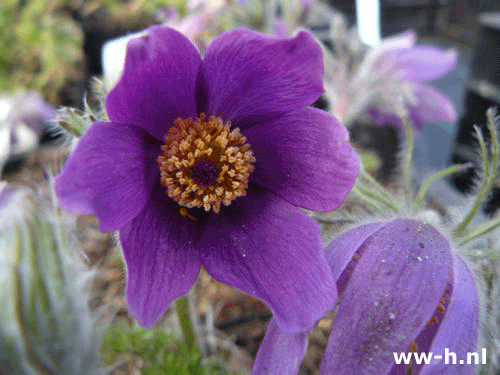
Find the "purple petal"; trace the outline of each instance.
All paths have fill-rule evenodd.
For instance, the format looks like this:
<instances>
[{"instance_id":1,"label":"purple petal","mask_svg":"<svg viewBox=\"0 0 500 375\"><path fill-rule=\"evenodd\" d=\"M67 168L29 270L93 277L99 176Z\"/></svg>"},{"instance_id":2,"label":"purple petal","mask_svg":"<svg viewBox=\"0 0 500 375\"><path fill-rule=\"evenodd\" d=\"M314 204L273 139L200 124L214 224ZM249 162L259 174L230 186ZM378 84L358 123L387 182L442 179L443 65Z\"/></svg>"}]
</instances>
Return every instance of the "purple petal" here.
<instances>
[{"instance_id":1,"label":"purple petal","mask_svg":"<svg viewBox=\"0 0 500 375\"><path fill-rule=\"evenodd\" d=\"M215 39L208 48L202 65L200 83L204 90L200 95L200 110L212 115L220 116L241 128L304 106L311 105L323 92L323 64L321 47L310 33L303 31L293 38L285 39L263 36L256 32L244 29L239 29L224 34Z\"/></svg>"},{"instance_id":2,"label":"purple petal","mask_svg":"<svg viewBox=\"0 0 500 375\"><path fill-rule=\"evenodd\" d=\"M474 280L468 268L462 259L455 255L454 260L454 282L450 302L446 309L445 316L433 341L430 351L437 355L443 355L442 361L434 361L430 364L423 367L420 375L427 375L446 374L453 375L459 373L465 375L469 374L471 375L476 374L474 365L462 365L458 364L461 359L467 364L467 353L476 352L477 339L479 323L479 305L477 293ZM445 364L445 348L456 354L457 364ZM481 353L479 353L478 361L481 361Z\"/></svg>"},{"instance_id":3,"label":"purple petal","mask_svg":"<svg viewBox=\"0 0 500 375\"><path fill-rule=\"evenodd\" d=\"M361 246L364 248L344 291L332 329L320 372L324 374L387 374L394 363L393 352L403 352L417 336L431 318L451 277L452 258L448 241L430 226L414 220L399 219L387 224L369 237ZM353 242L357 240L353 232Z\"/></svg>"},{"instance_id":4,"label":"purple petal","mask_svg":"<svg viewBox=\"0 0 500 375\"><path fill-rule=\"evenodd\" d=\"M368 114L376 125L381 126L387 125L392 126L400 130L403 130L403 124L401 119L398 114L393 113L389 113L383 112L375 108L371 108L368 112ZM424 123L420 112L418 107L408 107L408 113L410 122L414 130L418 132L422 130Z\"/></svg>"},{"instance_id":5,"label":"purple petal","mask_svg":"<svg viewBox=\"0 0 500 375\"><path fill-rule=\"evenodd\" d=\"M299 0L299 4L302 9L302 11L306 12L311 8L314 3L314 0Z\"/></svg>"},{"instance_id":6,"label":"purple petal","mask_svg":"<svg viewBox=\"0 0 500 375\"><path fill-rule=\"evenodd\" d=\"M421 83L414 83L416 95L418 103L415 107L411 108L411 112L418 116L419 120L425 123L436 123L441 122L454 123L457 119L456 111L453 103L450 98L434 88L430 85Z\"/></svg>"},{"instance_id":7,"label":"purple petal","mask_svg":"<svg viewBox=\"0 0 500 375\"><path fill-rule=\"evenodd\" d=\"M397 114L393 113L384 112L376 108L370 108L367 113L376 125L382 126L386 125L390 125L395 127L399 129L403 129L403 125L401 119Z\"/></svg>"},{"instance_id":8,"label":"purple petal","mask_svg":"<svg viewBox=\"0 0 500 375\"><path fill-rule=\"evenodd\" d=\"M7 121L14 125L14 126L21 122L25 124L38 135L41 134L44 122L53 121L56 117L56 109L44 101L40 93L34 91L32 92L28 92L15 95L11 109Z\"/></svg>"},{"instance_id":9,"label":"purple petal","mask_svg":"<svg viewBox=\"0 0 500 375\"><path fill-rule=\"evenodd\" d=\"M140 212L149 198L152 186L158 173L154 156L159 150L159 146L143 132L135 127L110 123L95 123L80 140L75 150L66 164L61 174L56 178L55 189L62 207L75 212L97 215L100 221L101 231L113 231L128 222Z\"/></svg>"},{"instance_id":10,"label":"purple petal","mask_svg":"<svg viewBox=\"0 0 500 375\"><path fill-rule=\"evenodd\" d=\"M284 38L288 36L287 26L283 18L279 17L276 17L273 22L272 27L272 35L276 36L277 37Z\"/></svg>"},{"instance_id":11,"label":"purple petal","mask_svg":"<svg viewBox=\"0 0 500 375\"><path fill-rule=\"evenodd\" d=\"M330 211L338 208L350 191L359 173L359 159L348 139L348 133L344 126L326 112L311 108L303 108L288 113L277 119L253 126L244 132L255 154L256 160L256 167L250 181L269 189L282 198L293 205L317 211Z\"/></svg>"},{"instance_id":12,"label":"purple petal","mask_svg":"<svg viewBox=\"0 0 500 375\"><path fill-rule=\"evenodd\" d=\"M453 70L456 65L457 59L457 52L452 49L446 51L440 48L429 46L416 46L416 47L400 50L397 54L395 68L403 70L407 79L417 81L425 81L437 79Z\"/></svg>"},{"instance_id":13,"label":"purple petal","mask_svg":"<svg viewBox=\"0 0 500 375\"><path fill-rule=\"evenodd\" d=\"M441 122L452 123L456 122L457 116L454 105L450 98L428 84L413 82L416 104L412 106L408 105L408 111L411 122L413 126L416 130L421 130L422 126L427 123L437 123ZM376 108L371 108L367 113L377 125L392 125L398 128L402 128L402 122L398 115L391 113L382 112Z\"/></svg>"},{"instance_id":14,"label":"purple petal","mask_svg":"<svg viewBox=\"0 0 500 375\"><path fill-rule=\"evenodd\" d=\"M357 227L346 232L340 235L330 242L326 249L325 254L327 261L331 268L334 279L337 280L337 286L340 292L343 290L348 279L340 278L348 266L353 260L353 256L356 254L361 255L360 250L365 249L362 246L365 241L386 224L384 223L375 223Z\"/></svg>"},{"instance_id":15,"label":"purple petal","mask_svg":"<svg viewBox=\"0 0 500 375\"><path fill-rule=\"evenodd\" d=\"M291 375L298 374L300 366L306 352L308 341L308 336L307 332L291 333L284 332L279 328L274 319L272 319L269 324L264 338L259 348L253 370L252 375L271 375L282 374Z\"/></svg>"},{"instance_id":16,"label":"purple petal","mask_svg":"<svg viewBox=\"0 0 500 375\"><path fill-rule=\"evenodd\" d=\"M375 48L370 49L361 64L359 71L364 76L371 73L371 70L376 69L374 65L383 65L387 64L387 60L393 60L394 52L404 48L405 49L413 47L416 42L417 38L416 32L412 30L408 30L389 38L385 38L381 44Z\"/></svg>"},{"instance_id":17,"label":"purple petal","mask_svg":"<svg viewBox=\"0 0 500 375\"><path fill-rule=\"evenodd\" d=\"M390 37L384 39L382 43L372 50L378 51L379 53L388 52L403 48L410 48L414 46L417 40L417 34L415 30L410 29Z\"/></svg>"},{"instance_id":18,"label":"purple petal","mask_svg":"<svg viewBox=\"0 0 500 375\"><path fill-rule=\"evenodd\" d=\"M202 262L207 270L214 278L260 299L270 306L280 328L287 332L295 332L310 329L336 302L336 287L322 249L319 228L315 222L296 208L267 192L249 191L248 196L236 200L217 217L214 215L207 223L200 242L203 255Z\"/></svg>"},{"instance_id":19,"label":"purple petal","mask_svg":"<svg viewBox=\"0 0 500 375\"><path fill-rule=\"evenodd\" d=\"M179 206L158 189L142 211L129 223L120 229L120 238L127 266L127 278L126 295L129 311L144 327L151 327L157 323L172 301L189 291L196 281L201 267L199 252L193 246L196 236L196 230L195 223L179 214Z\"/></svg>"},{"instance_id":20,"label":"purple petal","mask_svg":"<svg viewBox=\"0 0 500 375\"><path fill-rule=\"evenodd\" d=\"M130 40L127 49L124 72L122 78L109 94L106 101L108 114L112 122L132 124L140 127L161 141L177 117L185 118L196 115L195 83L201 61L199 54L189 40L178 32L167 27L153 26L149 30L149 35Z\"/></svg>"}]
</instances>

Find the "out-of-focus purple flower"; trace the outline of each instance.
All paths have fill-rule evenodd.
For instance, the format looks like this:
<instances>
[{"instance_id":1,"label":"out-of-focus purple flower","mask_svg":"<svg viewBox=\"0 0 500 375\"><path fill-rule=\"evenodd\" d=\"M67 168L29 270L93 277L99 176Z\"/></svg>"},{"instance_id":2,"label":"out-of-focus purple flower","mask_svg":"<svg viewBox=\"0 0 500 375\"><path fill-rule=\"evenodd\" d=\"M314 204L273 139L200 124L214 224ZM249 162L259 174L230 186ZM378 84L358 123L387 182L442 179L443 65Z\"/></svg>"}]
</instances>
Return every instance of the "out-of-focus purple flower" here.
<instances>
[{"instance_id":1,"label":"out-of-focus purple flower","mask_svg":"<svg viewBox=\"0 0 500 375\"><path fill-rule=\"evenodd\" d=\"M166 22L174 21L178 21L179 17L179 14L176 7L168 6L161 9L156 13L155 18L159 21L163 23Z\"/></svg>"},{"instance_id":2,"label":"out-of-focus purple flower","mask_svg":"<svg viewBox=\"0 0 500 375\"><path fill-rule=\"evenodd\" d=\"M409 219L398 219L393 221L366 225L347 231L331 242L326 251L327 258L337 283L341 302L338 307L319 374L366 374L389 375L406 374L412 365L412 374L475 374L474 365L458 364L461 358L466 363L467 353L475 351L478 332L479 307L475 283L470 271L462 259L453 253L448 240L433 227L420 221ZM303 334L288 334L275 327L273 320L257 357L254 374L276 374L275 369L290 369L286 374L296 374L303 356L307 336ZM394 355L411 351L431 353L442 356L441 361L436 358L428 364L396 365ZM456 354L457 364L445 364L445 348Z\"/></svg>"},{"instance_id":3,"label":"out-of-focus purple flower","mask_svg":"<svg viewBox=\"0 0 500 375\"><path fill-rule=\"evenodd\" d=\"M44 101L39 93L35 92L21 92L11 96L6 96L0 97L0 173L4 163L5 163L9 157L21 154L30 151L36 147L44 125L45 124L55 119L56 113L55 109Z\"/></svg>"},{"instance_id":4,"label":"out-of-focus purple flower","mask_svg":"<svg viewBox=\"0 0 500 375\"><path fill-rule=\"evenodd\" d=\"M272 34L277 37L287 37L288 35L287 27L284 20L280 17L276 17L273 22L272 28L273 26Z\"/></svg>"},{"instance_id":5,"label":"out-of-focus purple flower","mask_svg":"<svg viewBox=\"0 0 500 375\"><path fill-rule=\"evenodd\" d=\"M13 124L23 123L31 129L39 136L41 133L43 124L54 120L56 116L56 111L52 106L45 102L39 93L32 91L33 92L19 93L14 96L10 111L7 117L6 122Z\"/></svg>"},{"instance_id":6,"label":"out-of-focus purple flower","mask_svg":"<svg viewBox=\"0 0 500 375\"><path fill-rule=\"evenodd\" d=\"M207 23L214 14L212 9L203 8L199 11L195 12L189 12L187 16L181 18L175 7L166 7L164 10L157 14L157 18L163 22L165 26L175 29L183 34L199 49L203 51L206 49L206 41L203 34Z\"/></svg>"},{"instance_id":7,"label":"out-of-focus purple flower","mask_svg":"<svg viewBox=\"0 0 500 375\"><path fill-rule=\"evenodd\" d=\"M307 15L309 11L313 5L315 0L299 0L299 2L302 12L301 18L304 19Z\"/></svg>"},{"instance_id":8,"label":"out-of-focus purple flower","mask_svg":"<svg viewBox=\"0 0 500 375\"><path fill-rule=\"evenodd\" d=\"M269 38L247 29L239 29L217 37L208 48L203 61L194 47L183 35L170 28L153 26L147 35L129 42L124 74L106 100L110 123L96 122L81 139L75 151L56 180L55 188L62 206L72 211L97 214L103 231L119 230L128 272L126 294L130 311L145 327L154 325L172 301L187 292L196 281L201 265L216 279L255 296L270 305L282 330L293 331L307 329L329 309L334 299L334 281L323 254L318 225L296 207L325 211L336 209L348 194L358 174L358 158L349 143L346 128L327 113L309 107L322 93L322 56L320 46L307 31L289 39Z\"/></svg>"},{"instance_id":9,"label":"out-of-focus purple flower","mask_svg":"<svg viewBox=\"0 0 500 375\"><path fill-rule=\"evenodd\" d=\"M362 66L361 70L376 71L392 80L391 86L399 87L399 93L393 95L400 95L412 123L416 129L420 129L424 123L449 122L456 122L456 112L453 104L449 98L425 82L439 78L454 69L457 59L457 53L453 49L445 51L438 47L415 45L416 35L411 32L406 32L387 41L380 46L375 48L371 55L367 60L370 64ZM392 106L383 106L371 108L368 113L376 123L402 126L399 114L394 112L394 102Z\"/></svg>"},{"instance_id":10,"label":"out-of-focus purple flower","mask_svg":"<svg viewBox=\"0 0 500 375\"><path fill-rule=\"evenodd\" d=\"M412 31L408 31L385 40L378 46L369 51L360 63L353 68L338 67L338 72L344 72L343 79L339 79L329 90L333 103L333 112L346 121L351 122L361 119L367 115L377 124L382 125L386 124L401 127L401 113L406 112L415 128L420 129L425 123L448 122L455 122L457 115L453 104L448 97L425 82L439 78L448 73L456 66L457 54L454 49L444 50L438 47L421 45L416 45L416 34ZM337 64L348 63L350 59L339 59Z\"/></svg>"},{"instance_id":11,"label":"out-of-focus purple flower","mask_svg":"<svg viewBox=\"0 0 500 375\"><path fill-rule=\"evenodd\" d=\"M314 1L315 0L299 0L299 2L303 9L307 9L311 7L313 5Z\"/></svg>"},{"instance_id":12,"label":"out-of-focus purple flower","mask_svg":"<svg viewBox=\"0 0 500 375\"><path fill-rule=\"evenodd\" d=\"M249 0L187 0L186 7L189 13L200 9L201 8L210 9L213 13L228 5L234 2L235 3L241 5L246 5Z\"/></svg>"},{"instance_id":13,"label":"out-of-focus purple flower","mask_svg":"<svg viewBox=\"0 0 500 375\"><path fill-rule=\"evenodd\" d=\"M289 0L285 1L279 1L274 3L275 9L271 9L267 17L270 17L270 33L275 36L284 37L294 34L298 29L303 28L303 27L310 10L316 1L313 0Z\"/></svg>"}]
</instances>

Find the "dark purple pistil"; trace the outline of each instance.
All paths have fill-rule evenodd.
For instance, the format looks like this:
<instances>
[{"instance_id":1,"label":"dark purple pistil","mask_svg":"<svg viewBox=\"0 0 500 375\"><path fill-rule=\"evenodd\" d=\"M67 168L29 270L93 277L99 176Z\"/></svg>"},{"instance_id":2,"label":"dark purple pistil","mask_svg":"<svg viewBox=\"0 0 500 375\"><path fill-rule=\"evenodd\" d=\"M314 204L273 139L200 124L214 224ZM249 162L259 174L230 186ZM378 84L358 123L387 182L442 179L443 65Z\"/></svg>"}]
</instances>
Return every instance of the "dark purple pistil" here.
<instances>
[{"instance_id":1,"label":"dark purple pistil","mask_svg":"<svg viewBox=\"0 0 500 375\"><path fill-rule=\"evenodd\" d=\"M208 160L198 160L191 170L190 173L191 178L198 184L203 187L207 187L211 185L215 185L217 181L218 173L216 166L212 162Z\"/></svg>"}]
</instances>

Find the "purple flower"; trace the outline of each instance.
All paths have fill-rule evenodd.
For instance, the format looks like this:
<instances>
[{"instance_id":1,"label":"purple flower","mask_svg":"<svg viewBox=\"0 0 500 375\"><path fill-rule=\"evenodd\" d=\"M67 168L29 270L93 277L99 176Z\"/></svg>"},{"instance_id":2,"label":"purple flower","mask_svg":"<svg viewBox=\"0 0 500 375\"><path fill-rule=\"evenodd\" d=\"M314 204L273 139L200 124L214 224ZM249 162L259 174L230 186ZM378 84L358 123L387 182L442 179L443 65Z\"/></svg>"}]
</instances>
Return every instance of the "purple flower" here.
<instances>
[{"instance_id":1,"label":"purple flower","mask_svg":"<svg viewBox=\"0 0 500 375\"><path fill-rule=\"evenodd\" d=\"M402 112L407 112L414 127L419 130L425 123L448 122L455 122L457 115L453 104L450 99L427 83L450 72L456 66L457 54L454 49L446 50L432 46L417 45L415 32L407 31L385 40L379 45L371 49L363 56L357 43L338 40L334 42L338 44L337 55L329 59L332 68L327 71L327 95L332 104L332 112L349 126L358 121L374 120L375 124L402 127L400 118ZM349 35L344 22L338 22L334 33L340 36Z\"/></svg>"},{"instance_id":2,"label":"purple flower","mask_svg":"<svg viewBox=\"0 0 500 375\"><path fill-rule=\"evenodd\" d=\"M119 230L128 272L126 294L130 311L145 327L154 325L172 301L187 292L196 282L201 265L216 279L255 296L270 305L281 328L287 331L306 330L328 310L333 302L334 281L323 253L318 225L296 207L324 211L336 209L350 191L358 173L358 158L349 143L347 130L327 113L308 107L322 94L322 49L309 33L303 32L290 39L265 37L255 32L242 29L220 35L208 48L203 60L190 42L181 34L171 28L152 26L148 35L129 41L123 77L106 98L110 123L96 122L82 138L54 186L62 206L73 211L96 214L103 231Z\"/></svg>"},{"instance_id":3,"label":"purple flower","mask_svg":"<svg viewBox=\"0 0 500 375\"><path fill-rule=\"evenodd\" d=\"M453 104L449 98L425 82L439 78L453 70L456 64L457 54L455 50L446 51L433 46L416 45L416 36L414 32L409 31L388 39L369 53L360 69L361 70L382 78L381 91L386 90L386 95L393 96L392 100L387 103L379 103L369 109L368 113L375 123L381 125L388 124L400 127L402 126L399 113L395 112L396 104L401 100L415 129L421 129L424 123L449 122L455 122L457 115Z\"/></svg>"},{"instance_id":4,"label":"purple flower","mask_svg":"<svg viewBox=\"0 0 500 375\"><path fill-rule=\"evenodd\" d=\"M272 27L272 35L278 37L285 37L288 35L287 26L283 18L281 17L277 17L273 20Z\"/></svg>"},{"instance_id":5,"label":"purple flower","mask_svg":"<svg viewBox=\"0 0 500 375\"><path fill-rule=\"evenodd\" d=\"M45 102L39 93L35 92L21 92L11 96L0 96L0 172L4 163L12 156L17 156L32 150L37 146L39 138L42 132L44 124L54 120L56 115L55 109Z\"/></svg>"},{"instance_id":6,"label":"purple flower","mask_svg":"<svg viewBox=\"0 0 500 375\"><path fill-rule=\"evenodd\" d=\"M398 219L391 222L364 225L348 231L331 242L326 251L339 290L340 300L319 374L393 374L408 374L408 365L396 365L393 353L416 352L432 352L443 357L424 365L413 364L413 374L475 374L474 365L445 364L445 348L455 353L458 364L460 359L466 360L468 352L475 352L478 329L478 300L474 279L464 261L452 252L449 241L430 225L412 219ZM292 334L281 331L272 320L258 354L253 374L296 374L305 351L307 337L304 333Z\"/></svg>"}]
</instances>

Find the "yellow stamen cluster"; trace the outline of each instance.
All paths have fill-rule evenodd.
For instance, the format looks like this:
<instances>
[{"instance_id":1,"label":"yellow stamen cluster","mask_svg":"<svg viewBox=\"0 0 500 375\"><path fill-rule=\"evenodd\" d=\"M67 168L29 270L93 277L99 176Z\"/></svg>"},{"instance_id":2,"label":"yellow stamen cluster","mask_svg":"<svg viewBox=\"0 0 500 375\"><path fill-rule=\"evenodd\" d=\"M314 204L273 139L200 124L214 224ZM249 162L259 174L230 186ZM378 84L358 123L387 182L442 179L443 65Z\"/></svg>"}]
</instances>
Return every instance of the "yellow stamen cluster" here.
<instances>
[{"instance_id":1,"label":"yellow stamen cluster","mask_svg":"<svg viewBox=\"0 0 500 375\"><path fill-rule=\"evenodd\" d=\"M181 206L188 208L204 208L206 212L212 209L217 214L220 210L221 204L228 206L233 200L246 194L250 174L253 172L255 159L253 152L238 128L232 130L229 122L224 124L220 117L211 116L208 121L203 113L195 120L178 118L165 137L165 144L161 147L163 154L158 159L161 175L161 184L167 188L166 194ZM185 211L185 216L189 217L185 209L180 209Z\"/></svg>"}]
</instances>

